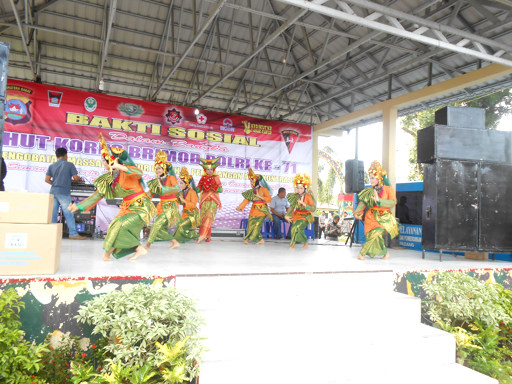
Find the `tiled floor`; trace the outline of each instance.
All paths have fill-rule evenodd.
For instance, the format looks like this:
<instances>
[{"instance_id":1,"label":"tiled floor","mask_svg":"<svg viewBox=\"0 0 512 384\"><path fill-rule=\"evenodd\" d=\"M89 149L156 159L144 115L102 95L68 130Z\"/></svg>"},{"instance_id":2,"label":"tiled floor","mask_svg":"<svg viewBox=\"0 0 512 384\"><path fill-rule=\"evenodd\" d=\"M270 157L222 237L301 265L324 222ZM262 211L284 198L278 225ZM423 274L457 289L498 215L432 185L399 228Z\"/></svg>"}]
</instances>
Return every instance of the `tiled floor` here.
<instances>
[{"instance_id":1,"label":"tiled floor","mask_svg":"<svg viewBox=\"0 0 512 384\"><path fill-rule=\"evenodd\" d=\"M63 240L60 267L55 277L95 276L170 275L184 276L199 275L254 274L361 272L383 272L416 270L485 268L512 268L512 262L498 261L482 261L470 260L463 257L444 254L442 263L437 253L427 253L423 260L420 252L403 249L390 249L390 258L386 260L375 259L364 261L357 260L357 255L360 249L356 244L351 248L340 242L321 240L311 241L309 247L303 251L299 246L293 251L289 251L289 242L285 240L269 240L263 245L244 245L241 238L227 237L219 237L206 244L185 243L175 250L168 250L169 243L158 242L154 244L148 254L133 262L125 258L106 263L101 261L102 252L102 240L89 240L78 241Z\"/></svg>"},{"instance_id":2,"label":"tiled floor","mask_svg":"<svg viewBox=\"0 0 512 384\"><path fill-rule=\"evenodd\" d=\"M155 243L148 254L132 262L126 258L105 263L101 261L102 240L63 241L60 268L55 277L104 276L177 276L177 288L184 290L198 301L198 307L206 320L204 334L209 351L204 355L200 384L263 383L304 383L308 384L386 382L392 376L395 383L406 382L405 377L412 374L419 380L413 370L403 375L397 374L397 361L406 361L409 353L403 351L401 345L408 337L408 327L403 320L408 316L395 309L403 296L392 292L394 272L412 270L490 268L512 268L512 262L468 260L461 256L445 255L440 263L438 254L428 252L424 260L420 252L391 248L389 260L357 260L359 246L347 247L341 243L322 240L312 241L307 249L288 250L289 242L284 240L269 240L263 245L244 245L241 238L218 237L199 245L187 243L174 250L168 250L169 243ZM378 370L366 370L368 356L373 356L373 366L389 372L389 376L382 376ZM412 316L419 323L419 307L415 306ZM384 344L377 342L376 332L387 339ZM411 369L417 369L412 360L406 363ZM414 323L410 316L407 324Z\"/></svg>"}]
</instances>

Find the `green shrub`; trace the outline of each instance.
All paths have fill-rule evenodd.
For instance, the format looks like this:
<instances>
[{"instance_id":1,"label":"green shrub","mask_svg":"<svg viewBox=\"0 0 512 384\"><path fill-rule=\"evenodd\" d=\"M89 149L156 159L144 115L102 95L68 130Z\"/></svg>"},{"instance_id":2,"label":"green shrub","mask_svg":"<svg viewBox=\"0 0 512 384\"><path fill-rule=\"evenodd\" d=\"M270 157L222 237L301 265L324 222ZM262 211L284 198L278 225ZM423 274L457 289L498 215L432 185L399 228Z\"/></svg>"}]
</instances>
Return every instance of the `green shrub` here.
<instances>
[{"instance_id":1,"label":"green shrub","mask_svg":"<svg viewBox=\"0 0 512 384\"><path fill-rule=\"evenodd\" d=\"M443 272L438 274L430 281L425 281L422 285L427 295L424 303L429 317L434 323L441 321L452 326L465 326L479 321L486 327L492 327L499 328L501 322L512 325L512 297L509 291L497 284L487 284L462 272Z\"/></svg>"},{"instance_id":2,"label":"green shrub","mask_svg":"<svg viewBox=\"0 0 512 384\"><path fill-rule=\"evenodd\" d=\"M443 272L437 274L429 281L425 281L422 286L427 296L422 303L430 320L438 327L453 334L457 343L457 361L475 370L499 380L501 384L512 384L512 351L512 293L499 284L488 284L461 272Z\"/></svg>"},{"instance_id":3,"label":"green shrub","mask_svg":"<svg viewBox=\"0 0 512 384\"><path fill-rule=\"evenodd\" d=\"M41 362L44 353L49 351L47 344L43 344L39 345L31 344L24 339L24 332L20 329L21 323L19 315L19 311L26 306L14 289L10 289L0 294L0 382L7 384L13 383L20 384L45 383L44 379L35 380L35 376L42 366Z\"/></svg>"},{"instance_id":4,"label":"green shrub","mask_svg":"<svg viewBox=\"0 0 512 384\"><path fill-rule=\"evenodd\" d=\"M193 301L174 289L153 287L145 284L140 284L123 291L117 290L98 297L84 304L80 309L77 319L81 322L93 325L93 334L100 334L110 341L105 348L111 356L111 364L109 370L113 367L120 372L127 369L141 369L147 365L154 367L158 366L162 356L158 351L157 343L173 345L185 340L182 356L186 376L192 379L198 375L198 368L197 363L200 359L203 349L199 332L200 327L203 323Z\"/></svg>"}]
</instances>

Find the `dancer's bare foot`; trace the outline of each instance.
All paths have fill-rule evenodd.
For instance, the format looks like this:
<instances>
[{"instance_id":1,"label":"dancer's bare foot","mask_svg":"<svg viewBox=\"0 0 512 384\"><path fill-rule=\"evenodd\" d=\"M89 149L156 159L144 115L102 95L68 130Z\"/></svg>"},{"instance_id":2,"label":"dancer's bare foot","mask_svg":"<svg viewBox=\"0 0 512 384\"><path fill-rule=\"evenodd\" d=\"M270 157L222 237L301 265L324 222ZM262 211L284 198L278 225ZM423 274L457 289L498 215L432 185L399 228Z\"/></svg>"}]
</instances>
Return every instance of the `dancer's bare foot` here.
<instances>
[{"instance_id":1,"label":"dancer's bare foot","mask_svg":"<svg viewBox=\"0 0 512 384\"><path fill-rule=\"evenodd\" d=\"M136 248L136 251L134 255L127 260L134 261L141 256L148 254L146 248L140 245Z\"/></svg>"},{"instance_id":2,"label":"dancer's bare foot","mask_svg":"<svg viewBox=\"0 0 512 384\"><path fill-rule=\"evenodd\" d=\"M387 252L382 258L382 260L385 260L389 258L389 252Z\"/></svg>"},{"instance_id":3,"label":"dancer's bare foot","mask_svg":"<svg viewBox=\"0 0 512 384\"><path fill-rule=\"evenodd\" d=\"M102 261L107 262L112 261L111 254L113 252L114 248L111 248L110 251L104 251L102 259Z\"/></svg>"},{"instance_id":4,"label":"dancer's bare foot","mask_svg":"<svg viewBox=\"0 0 512 384\"><path fill-rule=\"evenodd\" d=\"M250 245L251 244L249 240L247 239L245 239L244 242L245 245Z\"/></svg>"},{"instance_id":5,"label":"dancer's bare foot","mask_svg":"<svg viewBox=\"0 0 512 384\"><path fill-rule=\"evenodd\" d=\"M303 246L303 249L306 249L308 246L308 242L305 242Z\"/></svg>"},{"instance_id":6,"label":"dancer's bare foot","mask_svg":"<svg viewBox=\"0 0 512 384\"><path fill-rule=\"evenodd\" d=\"M201 235L197 238L196 243L196 244L200 244L205 238L206 237Z\"/></svg>"},{"instance_id":7,"label":"dancer's bare foot","mask_svg":"<svg viewBox=\"0 0 512 384\"><path fill-rule=\"evenodd\" d=\"M289 249L291 250L295 250L295 243L291 244Z\"/></svg>"},{"instance_id":8,"label":"dancer's bare foot","mask_svg":"<svg viewBox=\"0 0 512 384\"><path fill-rule=\"evenodd\" d=\"M172 244L169 248L170 250L176 248L180 246L180 243L176 240L174 238L171 242Z\"/></svg>"},{"instance_id":9,"label":"dancer's bare foot","mask_svg":"<svg viewBox=\"0 0 512 384\"><path fill-rule=\"evenodd\" d=\"M151 243L147 243L145 246L145 249L148 250L150 249L151 245Z\"/></svg>"},{"instance_id":10,"label":"dancer's bare foot","mask_svg":"<svg viewBox=\"0 0 512 384\"><path fill-rule=\"evenodd\" d=\"M366 260L365 257L360 254L356 257L360 260L366 261L364 260Z\"/></svg>"},{"instance_id":11,"label":"dancer's bare foot","mask_svg":"<svg viewBox=\"0 0 512 384\"><path fill-rule=\"evenodd\" d=\"M264 240L265 239L262 239L256 243L256 245L260 245L265 243Z\"/></svg>"}]
</instances>

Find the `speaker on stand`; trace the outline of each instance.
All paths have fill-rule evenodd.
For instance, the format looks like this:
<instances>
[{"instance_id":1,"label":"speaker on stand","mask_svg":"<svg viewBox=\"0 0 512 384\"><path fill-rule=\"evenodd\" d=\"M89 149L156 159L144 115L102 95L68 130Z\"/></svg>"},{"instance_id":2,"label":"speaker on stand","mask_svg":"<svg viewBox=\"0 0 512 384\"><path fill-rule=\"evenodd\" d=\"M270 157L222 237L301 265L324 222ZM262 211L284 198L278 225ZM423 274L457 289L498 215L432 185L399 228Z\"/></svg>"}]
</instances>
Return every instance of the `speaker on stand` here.
<instances>
[{"instance_id":1,"label":"speaker on stand","mask_svg":"<svg viewBox=\"0 0 512 384\"><path fill-rule=\"evenodd\" d=\"M361 192L364 188L364 162L353 158L352 160L346 160L345 165L345 193L357 193ZM350 242L350 248L354 240L354 235L358 240L359 236L359 220L354 218L354 221L351 230L345 243L345 246L349 240ZM354 206L355 211L356 206ZM363 220L364 223L364 217Z\"/></svg>"},{"instance_id":2,"label":"speaker on stand","mask_svg":"<svg viewBox=\"0 0 512 384\"><path fill-rule=\"evenodd\" d=\"M346 160L345 165L345 193L358 193L364 189L364 165L363 161L357 160Z\"/></svg>"}]
</instances>

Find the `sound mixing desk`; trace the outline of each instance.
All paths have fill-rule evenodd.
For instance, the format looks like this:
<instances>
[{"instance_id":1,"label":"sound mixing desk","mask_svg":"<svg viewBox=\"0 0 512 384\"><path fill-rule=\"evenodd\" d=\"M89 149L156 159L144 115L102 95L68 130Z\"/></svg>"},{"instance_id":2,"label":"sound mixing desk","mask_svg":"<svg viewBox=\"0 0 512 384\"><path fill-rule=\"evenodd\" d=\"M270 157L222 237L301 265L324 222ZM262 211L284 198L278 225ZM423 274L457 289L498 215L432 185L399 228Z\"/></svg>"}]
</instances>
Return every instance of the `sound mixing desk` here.
<instances>
[{"instance_id":1,"label":"sound mixing desk","mask_svg":"<svg viewBox=\"0 0 512 384\"><path fill-rule=\"evenodd\" d=\"M74 215L76 225L78 233L83 236L87 236L91 237L94 236L96 220L96 207L93 207L89 212L76 212ZM77 203L93 194L97 188L92 184L87 184L79 182L72 182L71 187L71 197L73 202ZM66 224L63 228L63 236L69 236L69 232ZM64 224L65 218L60 211L60 219Z\"/></svg>"}]
</instances>

